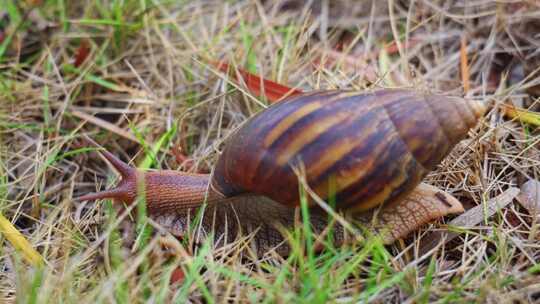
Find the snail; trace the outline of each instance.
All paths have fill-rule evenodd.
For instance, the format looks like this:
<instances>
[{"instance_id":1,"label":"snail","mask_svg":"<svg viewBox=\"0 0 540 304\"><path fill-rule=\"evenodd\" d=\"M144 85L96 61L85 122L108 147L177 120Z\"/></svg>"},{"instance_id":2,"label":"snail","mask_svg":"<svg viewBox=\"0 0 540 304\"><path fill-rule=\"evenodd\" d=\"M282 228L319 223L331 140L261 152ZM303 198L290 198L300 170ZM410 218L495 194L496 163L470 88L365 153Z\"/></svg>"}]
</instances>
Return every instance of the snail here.
<instances>
[{"instance_id":1,"label":"snail","mask_svg":"<svg viewBox=\"0 0 540 304\"><path fill-rule=\"evenodd\" d=\"M300 205L298 168L302 168L303 178L316 195L325 200L333 199L337 211L364 222L371 216L379 216L379 226L387 229L382 241L389 244L430 221L448 214L463 212L463 207L456 199L432 186L422 183L422 179L440 163L477 123L485 110L481 102L402 89L383 89L370 92L362 92L335 90L310 92L288 98L267 108L251 118L227 138L212 174L196 174L167 170L144 172L129 166L107 151L101 152L123 177L116 188L79 197L80 201L110 198L132 204L143 184L147 210L163 225L180 234L186 231L196 208L207 202L202 224L208 230L232 239L239 230L247 232L257 231L254 242L258 253L283 245L283 238L275 225L290 226L295 223L295 207ZM328 223L328 214L310 199L310 219L314 229L321 232ZM436 197L441 201L435 205L432 200L424 200L426 196Z\"/></svg>"}]
</instances>

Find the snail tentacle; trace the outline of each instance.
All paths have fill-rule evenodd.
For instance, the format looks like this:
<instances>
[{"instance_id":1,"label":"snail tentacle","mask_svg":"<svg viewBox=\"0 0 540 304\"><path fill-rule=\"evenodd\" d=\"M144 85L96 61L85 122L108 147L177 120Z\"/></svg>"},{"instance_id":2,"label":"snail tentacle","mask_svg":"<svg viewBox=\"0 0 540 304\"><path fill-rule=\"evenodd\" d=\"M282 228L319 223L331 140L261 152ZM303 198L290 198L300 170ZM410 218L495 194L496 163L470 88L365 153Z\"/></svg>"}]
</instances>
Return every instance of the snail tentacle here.
<instances>
[{"instance_id":1,"label":"snail tentacle","mask_svg":"<svg viewBox=\"0 0 540 304\"><path fill-rule=\"evenodd\" d=\"M92 193L77 197L76 200L81 201L87 201L107 198L111 198L119 201L123 201L130 204L135 199L137 191L137 179L138 173L136 169L130 166L108 151L106 150L99 150L98 152L116 169L121 176L121 181L115 188L94 193Z\"/></svg>"}]
</instances>

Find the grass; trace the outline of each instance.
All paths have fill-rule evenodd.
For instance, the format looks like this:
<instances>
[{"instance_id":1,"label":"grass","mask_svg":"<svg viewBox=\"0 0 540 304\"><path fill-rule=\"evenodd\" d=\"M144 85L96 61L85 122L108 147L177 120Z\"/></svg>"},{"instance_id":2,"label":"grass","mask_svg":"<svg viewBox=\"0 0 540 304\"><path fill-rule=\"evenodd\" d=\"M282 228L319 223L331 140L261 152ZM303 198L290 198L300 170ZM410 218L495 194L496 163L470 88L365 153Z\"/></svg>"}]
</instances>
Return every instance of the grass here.
<instances>
[{"instance_id":1,"label":"grass","mask_svg":"<svg viewBox=\"0 0 540 304\"><path fill-rule=\"evenodd\" d=\"M283 232L293 250L287 258L272 253L261 258L245 252L248 234L224 248L215 247L211 237L200 241L194 228L182 242L164 232L140 209L136 218L107 202L99 204L73 202L76 196L113 183L114 175L85 143L83 137L88 135L114 153L144 168L160 168L210 173L225 137L241 123L268 105L266 97L252 96L243 85L233 84L209 62L224 59L247 71L301 90L342 88L359 90L381 86L412 87L482 100L490 107L485 119L426 180L458 197L467 209L487 202L510 187L518 187L528 180L540 178L540 135L538 131L540 42L537 32L540 8L531 3L470 2L454 1L375 2L339 1L328 7L318 2L309 8L293 4L301 1L212 1L24 1L0 0L0 13L0 211L44 259L44 266L30 266L4 235L0 233L0 301L25 303L166 302L328 302L486 302L539 301L540 250L537 217L514 201L476 227L456 227L459 237L421 255L422 238L440 229L446 218L388 247L373 238L336 248L326 241L322 252L312 250L317 238L309 223L309 207L301 206L302 225ZM73 65L84 41L88 41L89 53L80 66ZM180 268L184 279L171 285L170 276Z\"/></svg>"}]
</instances>

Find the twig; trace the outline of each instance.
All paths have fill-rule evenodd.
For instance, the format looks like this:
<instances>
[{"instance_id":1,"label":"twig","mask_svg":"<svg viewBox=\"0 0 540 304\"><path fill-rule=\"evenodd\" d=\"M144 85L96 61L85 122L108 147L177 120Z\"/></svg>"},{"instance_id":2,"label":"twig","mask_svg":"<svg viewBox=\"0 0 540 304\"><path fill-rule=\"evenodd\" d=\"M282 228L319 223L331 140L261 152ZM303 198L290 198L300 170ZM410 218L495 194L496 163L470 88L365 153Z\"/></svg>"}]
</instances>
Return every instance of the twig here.
<instances>
[{"instance_id":1,"label":"twig","mask_svg":"<svg viewBox=\"0 0 540 304\"><path fill-rule=\"evenodd\" d=\"M519 194L520 190L513 186L498 196L486 202L486 206L482 205L479 205L468 210L463 214L452 220L447 226L457 226L462 228L473 227L477 225L486 219L492 216L499 210L505 207L512 202L515 197ZM458 234L460 233L443 231L435 231L426 236L421 242L420 247L420 256L439 245L445 244L460 235Z\"/></svg>"}]
</instances>

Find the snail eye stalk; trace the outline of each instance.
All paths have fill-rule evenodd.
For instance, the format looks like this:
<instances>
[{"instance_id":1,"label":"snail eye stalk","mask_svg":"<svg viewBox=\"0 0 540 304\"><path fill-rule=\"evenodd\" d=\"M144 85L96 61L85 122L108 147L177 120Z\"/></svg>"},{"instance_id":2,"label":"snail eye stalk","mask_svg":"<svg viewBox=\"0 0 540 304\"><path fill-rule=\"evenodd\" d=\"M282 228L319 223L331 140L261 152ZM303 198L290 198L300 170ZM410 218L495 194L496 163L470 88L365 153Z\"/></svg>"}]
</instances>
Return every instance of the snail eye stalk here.
<instances>
[{"instance_id":1,"label":"snail eye stalk","mask_svg":"<svg viewBox=\"0 0 540 304\"><path fill-rule=\"evenodd\" d=\"M106 150L98 151L118 172L121 176L121 180L115 188L94 193L90 193L76 198L77 201L88 201L100 199L110 198L123 201L129 201L132 195L136 192L137 174L137 170L124 162Z\"/></svg>"}]
</instances>

